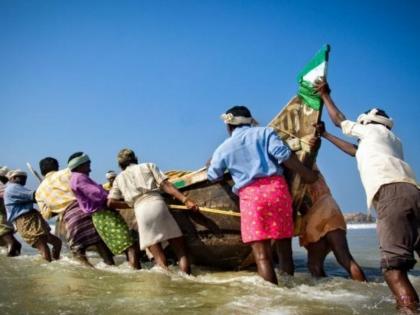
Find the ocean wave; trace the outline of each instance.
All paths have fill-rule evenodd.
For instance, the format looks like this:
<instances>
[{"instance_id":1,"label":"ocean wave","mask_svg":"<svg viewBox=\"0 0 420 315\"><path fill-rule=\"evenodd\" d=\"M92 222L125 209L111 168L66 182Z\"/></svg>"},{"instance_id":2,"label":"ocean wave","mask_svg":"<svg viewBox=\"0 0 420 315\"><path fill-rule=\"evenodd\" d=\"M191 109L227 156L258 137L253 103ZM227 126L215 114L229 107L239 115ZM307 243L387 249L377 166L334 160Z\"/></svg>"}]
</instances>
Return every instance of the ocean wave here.
<instances>
[{"instance_id":1,"label":"ocean wave","mask_svg":"<svg viewBox=\"0 0 420 315\"><path fill-rule=\"evenodd\" d=\"M352 224L347 224L347 228L350 229L376 229L376 223L350 223Z\"/></svg>"}]
</instances>

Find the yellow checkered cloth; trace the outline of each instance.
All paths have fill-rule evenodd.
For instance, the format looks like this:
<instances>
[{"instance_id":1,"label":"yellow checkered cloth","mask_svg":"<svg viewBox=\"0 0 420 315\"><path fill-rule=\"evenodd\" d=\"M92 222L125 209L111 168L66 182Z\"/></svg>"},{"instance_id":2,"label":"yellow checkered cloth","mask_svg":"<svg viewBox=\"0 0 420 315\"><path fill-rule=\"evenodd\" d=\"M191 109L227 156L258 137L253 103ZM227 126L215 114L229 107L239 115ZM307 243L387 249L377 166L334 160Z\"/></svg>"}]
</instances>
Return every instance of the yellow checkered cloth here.
<instances>
[{"instance_id":1,"label":"yellow checkered cloth","mask_svg":"<svg viewBox=\"0 0 420 315\"><path fill-rule=\"evenodd\" d=\"M71 189L70 183L71 175L71 171L67 168L63 170L51 172L46 175L36 192L35 198L36 200L42 215L45 219L49 219L55 214L59 214L65 211L66 209L76 198Z\"/></svg>"}]
</instances>

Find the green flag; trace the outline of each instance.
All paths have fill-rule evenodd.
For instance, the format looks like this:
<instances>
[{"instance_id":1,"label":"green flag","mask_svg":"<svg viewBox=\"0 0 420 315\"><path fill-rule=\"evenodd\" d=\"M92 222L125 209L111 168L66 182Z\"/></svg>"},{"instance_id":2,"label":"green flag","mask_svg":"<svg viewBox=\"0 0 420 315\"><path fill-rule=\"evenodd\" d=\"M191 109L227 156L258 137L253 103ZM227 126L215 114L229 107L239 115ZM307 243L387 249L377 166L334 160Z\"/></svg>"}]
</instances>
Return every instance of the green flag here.
<instances>
[{"instance_id":1,"label":"green flag","mask_svg":"<svg viewBox=\"0 0 420 315\"><path fill-rule=\"evenodd\" d=\"M330 45L325 45L310 61L299 74L297 78L299 85L298 95L301 100L308 106L316 110L320 110L322 105L322 101L314 89L314 85L315 81L322 77L326 77L327 69L328 57L330 49Z\"/></svg>"}]
</instances>

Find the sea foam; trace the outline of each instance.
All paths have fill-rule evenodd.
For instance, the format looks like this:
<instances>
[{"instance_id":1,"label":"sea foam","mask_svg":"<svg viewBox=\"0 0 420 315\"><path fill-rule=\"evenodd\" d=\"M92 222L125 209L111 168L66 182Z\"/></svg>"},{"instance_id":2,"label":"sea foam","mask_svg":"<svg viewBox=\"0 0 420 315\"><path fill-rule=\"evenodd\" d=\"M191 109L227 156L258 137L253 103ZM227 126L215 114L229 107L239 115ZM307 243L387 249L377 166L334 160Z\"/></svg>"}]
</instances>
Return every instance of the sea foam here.
<instances>
[{"instance_id":1,"label":"sea foam","mask_svg":"<svg viewBox=\"0 0 420 315\"><path fill-rule=\"evenodd\" d=\"M347 224L347 228L350 229L376 229L376 223L350 223L352 224Z\"/></svg>"}]
</instances>

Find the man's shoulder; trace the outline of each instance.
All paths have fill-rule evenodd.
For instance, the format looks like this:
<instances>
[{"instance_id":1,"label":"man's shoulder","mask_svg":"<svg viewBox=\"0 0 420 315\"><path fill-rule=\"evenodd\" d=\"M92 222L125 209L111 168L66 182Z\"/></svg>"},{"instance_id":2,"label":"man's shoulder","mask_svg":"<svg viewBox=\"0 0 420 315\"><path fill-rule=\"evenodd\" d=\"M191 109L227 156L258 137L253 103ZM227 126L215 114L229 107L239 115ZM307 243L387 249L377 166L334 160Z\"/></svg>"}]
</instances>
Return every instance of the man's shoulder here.
<instances>
[{"instance_id":1,"label":"man's shoulder","mask_svg":"<svg viewBox=\"0 0 420 315\"><path fill-rule=\"evenodd\" d=\"M138 164L139 167L142 168L156 167L156 164L151 162L146 162Z\"/></svg>"},{"instance_id":2,"label":"man's shoulder","mask_svg":"<svg viewBox=\"0 0 420 315\"><path fill-rule=\"evenodd\" d=\"M133 164L129 166L122 172L120 173L125 175L131 173L135 173L140 171L144 171L150 169L150 167L154 167L155 165L154 163L144 162L143 163Z\"/></svg>"},{"instance_id":3,"label":"man's shoulder","mask_svg":"<svg viewBox=\"0 0 420 315\"><path fill-rule=\"evenodd\" d=\"M73 185L86 180L86 175L85 175L81 173L76 172L72 172L71 174L70 181L71 185Z\"/></svg>"},{"instance_id":4,"label":"man's shoulder","mask_svg":"<svg viewBox=\"0 0 420 315\"><path fill-rule=\"evenodd\" d=\"M236 139L232 138L234 137L230 137L226 139L215 149L214 154L218 154L219 152L227 150L230 147L235 143Z\"/></svg>"},{"instance_id":5,"label":"man's shoulder","mask_svg":"<svg viewBox=\"0 0 420 315\"><path fill-rule=\"evenodd\" d=\"M351 120L342 120L340 124L341 129L342 133L348 136L361 137L361 135L365 133L366 129L366 125L363 125L359 123L355 122Z\"/></svg>"},{"instance_id":6,"label":"man's shoulder","mask_svg":"<svg viewBox=\"0 0 420 315\"><path fill-rule=\"evenodd\" d=\"M6 185L5 194L6 192L15 193L22 193L31 192L32 190L22 185L15 183L9 183Z\"/></svg>"},{"instance_id":7,"label":"man's shoulder","mask_svg":"<svg viewBox=\"0 0 420 315\"><path fill-rule=\"evenodd\" d=\"M16 188L13 188L17 185L16 184L8 182L5 186L4 189L5 193L8 193L14 189Z\"/></svg>"},{"instance_id":8,"label":"man's shoulder","mask_svg":"<svg viewBox=\"0 0 420 315\"><path fill-rule=\"evenodd\" d=\"M72 173L71 172L69 168L65 168L65 169L60 170L54 173L57 176L66 176L70 177Z\"/></svg>"},{"instance_id":9,"label":"man's shoulder","mask_svg":"<svg viewBox=\"0 0 420 315\"><path fill-rule=\"evenodd\" d=\"M377 123L369 123L365 125L356 124L359 129L361 125L365 130L366 136L372 136L380 138L387 138L398 139L398 137L389 129L385 126L381 124Z\"/></svg>"},{"instance_id":10,"label":"man's shoulder","mask_svg":"<svg viewBox=\"0 0 420 315\"><path fill-rule=\"evenodd\" d=\"M17 190L24 187L25 186L20 185L20 184L8 182L5 186L5 190L7 191L7 190L11 191L12 190Z\"/></svg>"},{"instance_id":11,"label":"man's shoulder","mask_svg":"<svg viewBox=\"0 0 420 315\"><path fill-rule=\"evenodd\" d=\"M259 132L272 132L275 130L271 127L267 126L256 126L249 129L254 130L255 130Z\"/></svg>"},{"instance_id":12,"label":"man's shoulder","mask_svg":"<svg viewBox=\"0 0 420 315\"><path fill-rule=\"evenodd\" d=\"M272 127L262 126L253 126L255 127L251 127L244 130L244 134L251 134L264 135L268 135L274 133L275 133L275 131Z\"/></svg>"},{"instance_id":13,"label":"man's shoulder","mask_svg":"<svg viewBox=\"0 0 420 315\"><path fill-rule=\"evenodd\" d=\"M57 181L62 181L60 182L66 181L70 181L72 175L71 171L67 168L65 169L53 172L47 174L44 180L41 184L45 183L46 184L51 184Z\"/></svg>"},{"instance_id":14,"label":"man's shoulder","mask_svg":"<svg viewBox=\"0 0 420 315\"><path fill-rule=\"evenodd\" d=\"M128 166L123 170L116 176L115 181L120 181L127 177L128 176L133 176L129 174L132 174L137 172L142 168L141 164L142 165L146 163L143 163L139 164L132 164Z\"/></svg>"}]
</instances>

